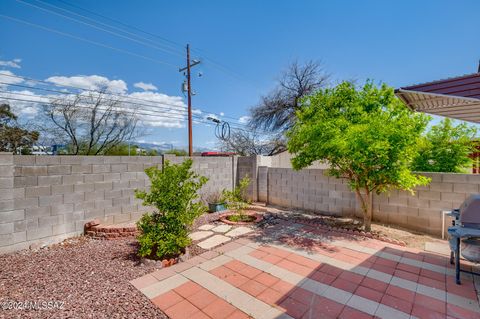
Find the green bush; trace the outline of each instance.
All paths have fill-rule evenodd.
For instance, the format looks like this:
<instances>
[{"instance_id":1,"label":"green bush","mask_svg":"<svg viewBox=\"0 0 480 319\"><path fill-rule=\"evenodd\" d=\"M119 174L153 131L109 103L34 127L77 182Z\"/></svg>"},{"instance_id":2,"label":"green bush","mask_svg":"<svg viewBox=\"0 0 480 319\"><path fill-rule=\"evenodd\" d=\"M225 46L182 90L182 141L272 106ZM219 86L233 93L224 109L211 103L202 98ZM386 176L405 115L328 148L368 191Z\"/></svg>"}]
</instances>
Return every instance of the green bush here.
<instances>
[{"instance_id":1,"label":"green bush","mask_svg":"<svg viewBox=\"0 0 480 319\"><path fill-rule=\"evenodd\" d=\"M171 164L166 160L163 170L153 167L144 170L151 181L151 188L149 192L136 190L136 197L142 199L145 206L152 206L156 208L156 212L144 214L137 224L141 233L138 238L140 246L139 255L144 257L159 258L169 258L178 255L191 243L188 234L189 228L197 217L203 214L207 209L198 199L198 190L206 183L208 179L195 173L191 170L192 160L189 159L180 164Z\"/></svg>"},{"instance_id":2,"label":"green bush","mask_svg":"<svg viewBox=\"0 0 480 319\"><path fill-rule=\"evenodd\" d=\"M438 124L431 127L430 131L420 140L418 148L418 154L415 158L412 164L412 170L419 172L443 172L466 173L470 172L472 168L472 160L470 156L475 150L475 137L477 132L476 128L465 123L454 125L453 120L446 118Z\"/></svg>"},{"instance_id":3,"label":"green bush","mask_svg":"<svg viewBox=\"0 0 480 319\"><path fill-rule=\"evenodd\" d=\"M250 183L250 178L246 175L239 183L238 187L231 191L227 190L223 190L222 194L228 208L235 211L240 215L242 215L244 210L247 208L250 202L246 196L246 191Z\"/></svg>"}]
</instances>

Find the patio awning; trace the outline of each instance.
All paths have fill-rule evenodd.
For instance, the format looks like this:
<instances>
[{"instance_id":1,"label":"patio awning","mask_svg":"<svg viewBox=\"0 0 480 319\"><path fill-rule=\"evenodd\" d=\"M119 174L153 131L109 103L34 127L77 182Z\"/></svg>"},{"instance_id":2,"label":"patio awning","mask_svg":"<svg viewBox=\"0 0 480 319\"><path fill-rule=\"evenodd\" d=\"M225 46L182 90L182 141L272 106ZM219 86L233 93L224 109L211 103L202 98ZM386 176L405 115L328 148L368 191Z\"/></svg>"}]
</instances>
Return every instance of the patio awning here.
<instances>
[{"instance_id":1,"label":"patio awning","mask_svg":"<svg viewBox=\"0 0 480 319\"><path fill-rule=\"evenodd\" d=\"M480 73L473 74L431 82L410 86L400 88L395 90L395 94L408 106L413 110L417 111L476 123L480 123Z\"/></svg>"}]
</instances>

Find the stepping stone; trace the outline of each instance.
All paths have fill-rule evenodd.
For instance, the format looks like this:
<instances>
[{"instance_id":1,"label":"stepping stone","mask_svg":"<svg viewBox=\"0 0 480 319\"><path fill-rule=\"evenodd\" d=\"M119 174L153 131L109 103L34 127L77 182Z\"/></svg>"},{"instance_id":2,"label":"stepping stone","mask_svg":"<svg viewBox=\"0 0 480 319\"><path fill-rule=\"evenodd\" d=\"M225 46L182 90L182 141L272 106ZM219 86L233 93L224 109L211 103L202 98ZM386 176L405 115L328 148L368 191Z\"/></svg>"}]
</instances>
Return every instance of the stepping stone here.
<instances>
[{"instance_id":1,"label":"stepping stone","mask_svg":"<svg viewBox=\"0 0 480 319\"><path fill-rule=\"evenodd\" d=\"M425 242L425 247L423 248L427 251L445 255L449 256L450 254L450 248L448 242Z\"/></svg>"},{"instance_id":2,"label":"stepping stone","mask_svg":"<svg viewBox=\"0 0 480 319\"><path fill-rule=\"evenodd\" d=\"M242 226L235 228L226 233L225 232L225 236L233 237L240 236L251 232L254 231L250 228Z\"/></svg>"},{"instance_id":3,"label":"stepping stone","mask_svg":"<svg viewBox=\"0 0 480 319\"><path fill-rule=\"evenodd\" d=\"M230 241L231 239L232 238L221 235L215 235L211 237L199 243L198 242L198 246L204 249L210 249L226 242Z\"/></svg>"},{"instance_id":4,"label":"stepping stone","mask_svg":"<svg viewBox=\"0 0 480 319\"><path fill-rule=\"evenodd\" d=\"M220 233L224 233L230 230L232 226L228 225L220 225L212 229L212 231Z\"/></svg>"},{"instance_id":5,"label":"stepping stone","mask_svg":"<svg viewBox=\"0 0 480 319\"><path fill-rule=\"evenodd\" d=\"M203 225L197 228L200 230L205 230L203 231L210 230L216 226L211 224L210 224L207 224Z\"/></svg>"},{"instance_id":6,"label":"stepping stone","mask_svg":"<svg viewBox=\"0 0 480 319\"><path fill-rule=\"evenodd\" d=\"M199 231L189 234L189 236L190 238L195 241L198 240L208 237L214 234L212 231Z\"/></svg>"}]
</instances>

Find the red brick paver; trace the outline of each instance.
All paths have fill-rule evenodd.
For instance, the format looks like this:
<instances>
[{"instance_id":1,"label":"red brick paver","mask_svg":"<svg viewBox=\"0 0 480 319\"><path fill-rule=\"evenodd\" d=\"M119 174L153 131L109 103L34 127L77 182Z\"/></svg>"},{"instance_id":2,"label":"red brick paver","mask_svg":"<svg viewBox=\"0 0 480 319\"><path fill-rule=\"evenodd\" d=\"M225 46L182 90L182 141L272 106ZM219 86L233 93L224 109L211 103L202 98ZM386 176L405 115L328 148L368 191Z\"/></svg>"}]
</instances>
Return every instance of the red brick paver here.
<instances>
[{"instance_id":1,"label":"red brick paver","mask_svg":"<svg viewBox=\"0 0 480 319\"><path fill-rule=\"evenodd\" d=\"M323 229L318 230L310 226L303 226L291 234L282 234L282 223L275 230L269 229L267 238L260 232L250 235L248 239L238 239L222 249L207 252L190 262L188 267L181 264L164 269L134 280L132 284L150 298L152 302L171 318L247 318L259 315L274 319L283 313L293 318L383 318L400 316L421 318L480 318L480 312L475 287L472 281L464 279L461 285L456 285L448 258L371 239L358 238L351 235ZM257 240L262 240L262 245L251 245ZM262 313L256 312L256 307L263 308ZM269 238L278 234L278 241ZM265 238L271 241L271 245L265 243ZM173 276L183 279L176 282ZM407 257L408 263L403 262Z\"/></svg>"}]
</instances>

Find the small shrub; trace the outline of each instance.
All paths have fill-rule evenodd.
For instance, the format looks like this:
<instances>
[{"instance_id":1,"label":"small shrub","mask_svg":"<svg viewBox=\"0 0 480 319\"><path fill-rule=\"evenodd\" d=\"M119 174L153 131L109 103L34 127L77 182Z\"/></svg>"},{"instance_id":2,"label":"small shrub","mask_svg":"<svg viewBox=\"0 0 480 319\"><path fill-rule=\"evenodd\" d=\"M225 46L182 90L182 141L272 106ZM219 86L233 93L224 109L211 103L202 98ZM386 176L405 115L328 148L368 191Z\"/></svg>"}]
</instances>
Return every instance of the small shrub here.
<instances>
[{"instance_id":1,"label":"small shrub","mask_svg":"<svg viewBox=\"0 0 480 319\"><path fill-rule=\"evenodd\" d=\"M205 197L206 202L212 204L217 204L224 203L225 201L223 194L220 192L212 192Z\"/></svg>"},{"instance_id":2,"label":"small shrub","mask_svg":"<svg viewBox=\"0 0 480 319\"><path fill-rule=\"evenodd\" d=\"M192 161L189 159L180 164L171 164L166 160L163 170L153 167L144 170L151 181L151 188L149 192L136 190L136 197L143 200L143 205L155 207L157 211L144 214L137 224L141 232L138 238L140 246L139 255L143 257L160 258L169 258L180 254L191 243L187 232L195 219L206 211L206 207L198 199L198 190L206 183L208 179L191 171Z\"/></svg>"},{"instance_id":3,"label":"small shrub","mask_svg":"<svg viewBox=\"0 0 480 319\"><path fill-rule=\"evenodd\" d=\"M239 186L232 191L226 190L223 191L223 196L226 202L228 208L235 211L239 216L244 216L244 211L250 203L246 196L246 191L250 183L250 179L247 175L239 182ZM243 219L243 217L240 218Z\"/></svg>"}]
</instances>

